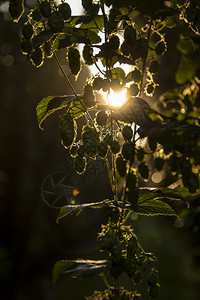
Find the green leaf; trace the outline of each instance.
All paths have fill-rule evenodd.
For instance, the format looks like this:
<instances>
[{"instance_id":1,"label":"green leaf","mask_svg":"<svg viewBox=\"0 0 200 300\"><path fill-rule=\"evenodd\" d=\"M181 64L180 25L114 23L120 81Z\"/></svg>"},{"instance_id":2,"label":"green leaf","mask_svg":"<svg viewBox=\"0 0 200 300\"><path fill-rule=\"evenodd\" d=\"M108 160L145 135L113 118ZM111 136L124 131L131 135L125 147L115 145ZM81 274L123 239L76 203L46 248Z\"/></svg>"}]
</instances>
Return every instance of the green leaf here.
<instances>
[{"instance_id":1,"label":"green leaf","mask_svg":"<svg viewBox=\"0 0 200 300\"><path fill-rule=\"evenodd\" d=\"M77 216L80 213L87 208L95 208L93 209L101 208L107 205L108 204L112 203L112 200L107 199L102 201L94 203L86 203L79 205L68 205L61 208L58 216L56 222L58 223L60 219L67 216L67 215L74 214Z\"/></svg>"},{"instance_id":2,"label":"green leaf","mask_svg":"<svg viewBox=\"0 0 200 300\"><path fill-rule=\"evenodd\" d=\"M80 27L83 29L88 29L96 33L98 33L104 26L104 22L103 15L98 15L94 16L90 22L86 23L82 23L82 25Z\"/></svg>"},{"instance_id":3,"label":"green leaf","mask_svg":"<svg viewBox=\"0 0 200 300\"><path fill-rule=\"evenodd\" d=\"M32 39L33 44L33 48L35 49L38 48L43 45L53 37L54 33L51 32L53 31L47 30L41 32Z\"/></svg>"},{"instance_id":4,"label":"green leaf","mask_svg":"<svg viewBox=\"0 0 200 300\"><path fill-rule=\"evenodd\" d=\"M53 284L55 285L56 282L59 276L69 267L73 264L73 261L67 261L64 260L56 262L55 266L54 264L53 273Z\"/></svg>"},{"instance_id":5,"label":"green leaf","mask_svg":"<svg viewBox=\"0 0 200 300\"><path fill-rule=\"evenodd\" d=\"M183 54L186 55L191 53L195 51L198 47L189 37L182 35L181 34L179 41L177 45L177 49Z\"/></svg>"},{"instance_id":6,"label":"green leaf","mask_svg":"<svg viewBox=\"0 0 200 300\"><path fill-rule=\"evenodd\" d=\"M123 81L125 78L125 73L123 69L119 67L115 67L117 68L113 68L111 71L112 75L113 75L113 79L117 78L121 81Z\"/></svg>"},{"instance_id":7,"label":"green leaf","mask_svg":"<svg viewBox=\"0 0 200 300\"><path fill-rule=\"evenodd\" d=\"M148 200L140 202L140 204L138 201L137 205L132 205L131 207L133 210L135 212L142 215L150 215L152 216L157 215L161 215L176 216L176 215L175 211L166 203L155 199L153 200Z\"/></svg>"},{"instance_id":8,"label":"green leaf","mask_svg":"<svg viewBox=\"0 0 200 300\"><path fill-rule=\"evenodd\" d=\"M172 201L183 201L186 203L185 197L182 194L181 189L159 188L161 189L147 188L139 188L138 191L138 200L136 204L131 204L131 209L135 212L139 214L148 215L172 215L176 216L177 215L174 210L169 204L164 202L165 201L169 202ZM130 201L131 203L131 199L127 199ZM133 200L132 203L134 203Z\"/></svg>"},{"instance_id":9,"label":"green leaf","mask_svg":"<svg viewBox=\"0 0 200 300\"><path fill-rule=\"evenodd\" d=\"M53 45L51 51L52 53L59 49L67 47L72 45L73 41L72 42L72 37L69 35L65 33L61 33L57 35L53 43Z\"/></svg>"},{"instance_id":10,"label":"green leaf","mask_svg":"<svg viewBox=\"0 0 200 300\"><path fill-rule=\"evenodd\" d=\"M69 27L68 24L65 24L64 28L64 32L68 34L69 35L70 33L72 37L74 42L77 43L86 43L95 44L100 42L101 40L101 39L94 31L87 29L83 28Z\"/></svg>"},{"instance_id":11,"label":"green leaf","mask_svg":"<svg viewBox=\"0 0 200 300\"><path fill-rule=\"evenodd\" d=\"M38 105L36 109L37 118L40 129L41 127L42 122L46 119L46 117L53 113L54 111L59 110L63 108L68 106L72 101L76 99L77 98L73 95L69 95L71 96L49 96L42 99Z\"/></svg>"},{"instance_id":12,"label":"green leaf","mask_svg":"<svg viewBox=\"0 0 200 300\"><path fill-rule=\"evenodd\" d=\"M74 119L77 119L82 116L85 112L84 107L84 103L83 99L79 99L81 100L76 100L71 103L69 110L69 112Z\"/></svg>"},{"instance_id":13,"label":"green leaf","mask_svg":"<svg viewBox=\"0 0 200 300\"><path fill-rule=\"evenodd\" d=\"M196 72L199 67L199 62L196 60L190 57L182 56L178 69L176 73L176 80L178 84L182 84L191 79L195 76Z\"/></svg>"},{"instance_id":14,"label":"green leaf","mask_svg":"<svg viewBox=\"0 0 200 300\"><path fill-rule=\"evenodd\" d=\"M75 31L74 32L75 36L80 39L81 38L83 38L83 41L82 39L83 43L85 38L85 43L96 44L101 42L101 38L93 31L88 29L76 28L74 28Z\"/></svg>"},{"instance_id":15,"label":"green leaf","mask_svg":"<svg viewBox=\"0 0 200 300\"><path fill-rule=\"evenodd\" d=\"M165 26L169 28L172 28L176 26L177 24L177 17L174 15L170 15L172 16L167 16L164 21L165 22Z\"/></svg>"},{"instance_id":16,"label":"green leaf","mask_svg":"<svg viewBox=\"0 0 200 300\"><path fill-rule=\"evenodd\" d=\"M175 189L165 188L153 189L155 188L139 188L139 202L150 200L157 198L159 198L159 200L162 198L174 200L180 200L185 201L185 199L180 191Z\"/></svg>"},{"instance_id":17,"label":"green leaf","mask_svg":"<svg viewBox=\"0 0 200 300\"><path fill-rule=\"evenodd\" d=\"M79 20L80 16L79 15L77 16L73 16L72 15L71 20L69 24L70 25L73 27L76 25L78 20Z\"/></svg>"},{"instance_id":18,"label":"green leaf","mask_svg":"<svg viewBox=\"0 0 200 300\"><path fill-rule=\"evenodd\" d=\"M77 129L77 125L75 121L72 117L68 111L59 119L61 120L60 127L60 131L61 139L62 143L65 148L69 148L74 142L75 138L76 140Z\"/></svg>"},{"instance_id":19,"label":"green leaf","mask_svg":"<svg viewBox=\"0 0 200 300\"><path fill-rule=\"evenodd\" d=\"M58 261L55 265L53 269L53 284L55 284L59 276L64 273L74 277L87 277L96 275L104 271L108 268L108 264L107 260L90 260L78 259L76 260L66 260Z\"/></svg>"}]
</instances>

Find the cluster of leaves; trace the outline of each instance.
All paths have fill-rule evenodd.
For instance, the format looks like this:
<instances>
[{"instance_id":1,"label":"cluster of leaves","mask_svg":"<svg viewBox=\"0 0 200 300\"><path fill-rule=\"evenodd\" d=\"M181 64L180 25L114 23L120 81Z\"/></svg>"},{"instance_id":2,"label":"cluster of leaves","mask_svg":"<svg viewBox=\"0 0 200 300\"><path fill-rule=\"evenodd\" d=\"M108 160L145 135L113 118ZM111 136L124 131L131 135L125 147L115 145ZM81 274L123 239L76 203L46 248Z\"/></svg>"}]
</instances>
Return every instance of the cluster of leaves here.
<instances>
[{"instance_id":1,"label":"cluster of leaves","mask_svg":"<svg viewBox=\"0 0 200 300\"><path fill-rule=\"evenodd\" d=\"M133 282L136 287L143 279L144 274L147 274L148 294L149 292L150 297L155 298L159 293L158 272L153 268L153 263L156 259L152 253L145 253L138 242L137 238L130 227L126 226L122 226L120 228L111 228L114 224L113 222L111 226L102 226L102 231L98 237L98 244L100 251L109 251L109 259L101 261L82 260L66 261L60 261L56 263L53 272L53 278L55 283L60 273L66 273L76 277L87 277L107 271L109 275L115 279L117 279L121 274L126 273ZM133 292L129 292L123 289L117 289L111 288L102 292L95 292L93 296L92 296L87 299L141 299L141 295L136 290Z\"/></svg>"},{"instance_id":2,"label":"cluster of leaves","mask_svg":"<svg viewBox=\"0 0 200 300\"><path fill-rule=\"evenodd\" d=\"M163 149L161 149L159 158L157 151L155 162L156 167L160 172L164 167L166 163L169 166L172 172L176 174L181 174L183 185L188 188L191 193L195 193L199 187L199 167L200 157L198 152L200 139L199 141L200 134L199 121L198 117L199 115L199 107L193 104L198 101L199 93L199 89L198 84L188 84L187 84L177 89L170 91L163 96L162 100L165 106L172 109L165 114L169 117L170 122L166 124L150 130L148 138L149 138L149 147L155 152L155 142L158 142L163 145ZM180 110L184 113L179 113Z\"/></svg>"},{"instance_id":3,"label":"cluster of leaves","mask_svg":"<svg viewBox=\"0 0 200 300\"><path fill-rule=\"evenodd\" d=\"M91 276L106 272L115 280L115 287L103 292L96 292L88 299L141 299L137 290L129 292L117 286L118 278L124 273L132 279L135 286L144 280L143 273L148 273L148 292L151 299L159 294L158 274L153 265L155 257L143 250L131 228L124 224L132 212L145 215L176 215L172 204L185 200L181 190L139 188L138 180L148 181L152 172L147 163L147 157L153 156L156 170L162 171L166 166L180 177L184 186L193 194L199 189L199 172L200 156L198 151L200 144L199 112L200 103L199 80L196 76L199 70L199 37L195 34L199 29L198 17L199 11L198 1L184 1L116 0L82 0L84 15L72 17L70 5L63 0L58 6L53 0L39 0L37 6L27 14L27 20L22 29L21 50L36 67L40 67L46 58L54 56L73 92L73 95L49 96L41 100L37 108L37 117L40 128L45 119L57 110L65 111L60 120L60 131L62 144L68 149L74 161L74 167L79 175L86 170L88 158L94 159L98 156L106 161L114 199L107 199L97 203L87 203L79 205L68 205L61 208L57 221L70 214L77 215L86 208L104 208L108 218L108 224L103 226L98 238L98 247L110 258L102 261L80 260L60 261L55 265L53 273L54 283L62 272L77 277ZM184 20L190 29L187 36L181 35L177 48L183 54L176 75L177 83L183 85L162 96L161 101L165 107L165 114L159 113L151 108L143 96L153 96L156 86L154 74L158 73L160 57L168 50L163 29L175 27L179 20ZM60 64L56 52L66 48L66 55L72 75L78 76L81 69L81 59L87 65L94 65L99 72L86 82L82 94L78 95L69 81ZM98 100L97 94L103 92L109 97L112 92L117 93L127 89L127 100L120 109ZM18 21L24 10L22 0L10 0L10 12L14 21ZM124 182L123 190L119 192L117 187L118 181ZM85 118L85 126L79 127L78 118ZM145 138L148 142L148 147L143 147L139 142ZM127 75L122 64L128 65L131 70ZM82 51L78 46L83 43ZM196 15L191 20L191 14Z\"/></svg>"}]
</instances>

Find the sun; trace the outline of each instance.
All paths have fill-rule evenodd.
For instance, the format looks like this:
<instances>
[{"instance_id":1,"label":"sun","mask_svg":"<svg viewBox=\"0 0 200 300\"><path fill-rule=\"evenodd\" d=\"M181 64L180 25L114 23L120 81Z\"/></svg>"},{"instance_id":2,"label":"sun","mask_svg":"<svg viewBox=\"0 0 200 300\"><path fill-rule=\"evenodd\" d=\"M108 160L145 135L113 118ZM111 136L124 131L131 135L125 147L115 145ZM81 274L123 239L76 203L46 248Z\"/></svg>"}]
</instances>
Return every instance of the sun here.
<instances>
[{"instance_id":1,"label":"sun","mask_svg":"<svg viewBox=\"0 0 200 300\"><path fill-rule=\"evenodd\" d=\"M121 107L125 102L127 100L126 95L126 89L125 89L118 93L113 92L115 91L110 90L110 92L108 96L108 104L115 107Z\"/></svg>"}]
</instances>

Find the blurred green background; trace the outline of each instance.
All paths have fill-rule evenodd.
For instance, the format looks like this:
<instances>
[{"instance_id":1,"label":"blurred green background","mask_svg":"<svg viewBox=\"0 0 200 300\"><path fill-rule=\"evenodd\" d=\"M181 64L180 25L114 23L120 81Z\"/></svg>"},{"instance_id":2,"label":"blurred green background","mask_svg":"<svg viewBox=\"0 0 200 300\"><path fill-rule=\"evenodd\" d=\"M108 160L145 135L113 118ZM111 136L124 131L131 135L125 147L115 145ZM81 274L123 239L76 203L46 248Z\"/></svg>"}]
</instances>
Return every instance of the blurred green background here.
<instances>
[{"instance_id":1,"label":"blurred green background","mask_svg":"<svg viewBox=\"0 0 200 300\"><path fill-rule=\"evenodd\" d=\"M57 210L48 207L43 201L41 195L41 187L44 180L51 174L57 172L64 172L70 175L77 184L82 202L92 202L102 200L112 196L104 166L99 167L96 174L94 170L88 170L88 176L78 176L73 171L71 162L67 152L61 144L59 134L59 113L45 121L45 131L38 129L35 110L38 103L44 96L69 94L64 79L59 72L54 60L47 60L39 70L33 67L20 52L20 25L12 22L7 11L8 1L1 1L0 6L0 139L1 143L0 150L0 299L29 300L35 299L48 300L78 300L90 295L95 289L100 290L104 288L104 284L100 277L78 280L63 276L54 288L51 281L51 275L53 266L56 261L62 259L88 258L93 259L103 258L97 254L96 239L97 232L100 231L100 224L106 221L101 211L88 210L77 217L69 217L56 225ZM158 268L160 273L161 293L158 300L195 300L200 298L200 202L198 198L192 204L184 219L179 220L165 217L140 217L133 215L130 221L146 251L153 252L158 256ZM177 31L169 37L168 53L163 60L161 70L158 76L160 85L157 91L158 95L174 85L174 74L179 62L179 55L176 49ZM81 92L83 83L89 74L87 69L83 68L78 82L73 82L77 92ZM125 286L131 288L131 281L127 278L123 278ZM29 0L26 5L30 8L34 4L34 0ZM61 60L67 71L67 64L64 57Z\"/></svg>"}]
</instances>

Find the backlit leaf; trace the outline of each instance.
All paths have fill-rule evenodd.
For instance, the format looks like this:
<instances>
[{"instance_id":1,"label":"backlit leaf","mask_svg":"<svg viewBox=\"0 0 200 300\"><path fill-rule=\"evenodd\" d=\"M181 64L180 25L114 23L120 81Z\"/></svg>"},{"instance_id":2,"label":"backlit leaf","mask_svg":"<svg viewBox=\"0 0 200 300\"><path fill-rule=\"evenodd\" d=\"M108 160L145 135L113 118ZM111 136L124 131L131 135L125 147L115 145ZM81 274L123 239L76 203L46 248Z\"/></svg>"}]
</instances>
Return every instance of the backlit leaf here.
<instances>
[{"instance_id":1,"label":"backlit leaf","mask_svg":"<svg viewBox=\"0 0 200 300\"><path fill-rule=\"evenodd\" d=\"M87 277L96 275L104 271L108 268L108 264L107 260L90 260L79 259L75 260L62 260L57 262L54 267L53 272L53 283L55 284L59 276L60 275L64 273L74 277Z\"/></svg>"},{"instance_id":2,"label":"backlit leaf","mask_svg":"<svg viewBox=\"0 0 200 300\"><path fill-rule=\"evenodd\" d=\"M53 113L54 111L59 110L63 108L68 106L72 101L76 99L77 98L73 95L69 95L71 96L49 96L42 99L38 105L36 109L37 118L40 129L41 127L42 122L46 119L46 117Z\"/></svg>"},{"instance_id":3,"label":"backlit leaf","mask_svg":"<svg viewBox=\"0 0 200 300\"><path fill-rule=\"evenodd\" d=\"M86 203L79 205L68 205L61 208L57 219L56 222L58 223L61 218L65 217L70 214L75 214L76 216L80 213L87 208L95 208L95 209L104 207L105 206L110 203L112 203L112 200L107 199L102 201L94 203Z\"/></svg>"},{"instance_id":4,"label":"backlit leaf","mask_svg":"<svg viewBox=\"0 0 200 300\"><path fill-rule=\"evenodd\" d=\"M133 211L139 214L144 215L152 215L150 216L159 215L163 215L176 216L176 215L175 211L166 203L155 199L153 200L148 200L136 203L138 204L136 205L132 205L132 207Z\"/></svg>"},{"instance_id":5,"label":"backlit leaf","mask_svg":"<svg viewBox=\"0 0 200 300\"><path fill-rule=\"evenodd\" d=\"M103 15L98 15L94 16L90 22L86 23L82 23L82 25L80 27L83 29L88 29L96 33L98 33L104 26L104 22Z\"/></svg>"},{"instance_id":6,"label":"backlit leaf","mask_svg":"<svg viewBox=\"0 0 200 300\"><path fill-rule=\"evenodd\" d=\"M185 199L180 191L175 189L165 188L153 189L155 188L140 188L139 191L139 202L150 200L157 198L161 199L162 198L170 199L175 200L180 200L185 201Z\"/></svg>"},{"instance_id":7,"label":"backlit leaf","mask_svg":"<svg viewBox=\"0 0 200 300\"><path fill-rule=\"evenodd\" d=\"M70 108L69 107L69 112L73 118L77 119L85 113L84 104L83 100L81 98L80 100L76 100L72 102Z\"/></svg>"},{"instance_id":8,"label":"backlit leaf","mask_svg":"<svg viewBox=\"0 0 200 300\"><path fill-rule=\"evenodd\" d=\"M197 49L198 47L193 41L193 40L186 36L182 35L181 34L179 41L177 45L177 49L183 54L186 55L191 53Z\"/></svg>"},{"instance_id":9,"label":"backlit leaf","mask_svg":"<svg viewBox=\"0 0 200 300\"><path fill-rule=\"evenodd\" d=\"M125 73L123 69L119 67L115 68L114 67L111 71L113 76L113 78L117 78L121 81L123 81L125 78Z\"/></svg>"},{"instance_id":10,"label":"backlit leaf","mask_svg":"<svg viewBox=\"0 0 200 300\"><path fill-rule=\"evenodd\" d=\"M73 261L69 261L64 260L56 262L55 266L54 264L53 273L53 284L55 285L56 282L58 278L61 274L63 274L64 271L73 264Z\"/></svg>"},{"instance_id":11,"label":"backlit leaf","mask_svg":"<svg viewBox=\"0 0 200 300\"><path fill-rule=\"evenodd\" d=\"M193 78L195 76L196 72L199 67L199 62L196 60L190 57L182 56L179 66L179 67L176 73L176 80L178 84L182 84Z\"/></svg>"},{"instance_id":12,"label":"backlit leaf","mask_svg":"<svg viewBox=\"0 0 200 300\"><path fill-rule=\"evenodd\" d=\"M162 188L157 189L151 188L139 188L138 191L138 198L137 202L131 201L133 199L127 199L132 203L131 208L134 212L135 212L139 214L148 215L167 215L176 216L176 214L174 210L169 204L164 202L165 201L169 202L174 201L184 201L186 204L186 201L182 194L178 189Z\"/></svg>"},{"instance_id":13,"label":"backlit leaf","mask_svg":"<svg viewBox=\"0 0 200 300\"><path fill-rule=\"evenodd\" d=\"M69 24L65 24L64 30L68 35L71 34L73 38L73 41L79 43L88 43L95 44L100 42L101 40L101 38L93 31L88 29L82 28L75 28L77 27L72 28L67 25Z\"/></svg>"},{"instance_id":14,"label":"backlit leaf","mask_svg":"<svg viewBox=\"0 0 200 300\"><path fill-rule=\"evenodd\" d=\"M67 35L69 34L63 33L59 33L61 34L57 35L53 43L53 45L51 51L52 52L53 52L62 48L64 48L72 45L72 40L71 36Z\"/></svg>"}]
</instances>

